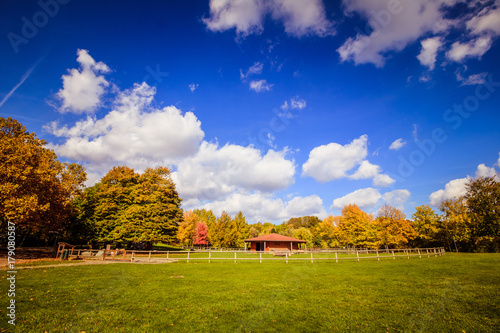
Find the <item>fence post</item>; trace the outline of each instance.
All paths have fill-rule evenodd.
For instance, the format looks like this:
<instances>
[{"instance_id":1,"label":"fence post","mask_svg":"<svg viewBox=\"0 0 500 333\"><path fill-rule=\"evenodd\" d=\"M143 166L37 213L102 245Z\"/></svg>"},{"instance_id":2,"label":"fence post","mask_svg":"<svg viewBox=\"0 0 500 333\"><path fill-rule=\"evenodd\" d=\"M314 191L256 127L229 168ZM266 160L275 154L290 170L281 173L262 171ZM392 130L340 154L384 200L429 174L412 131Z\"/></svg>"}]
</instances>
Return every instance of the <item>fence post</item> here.
<instances>
[{"instance_id":1,"label":"fence post","mask_svg":"<svg viewBox=\"0 0 500 333\"><path fill-rule=\"evenodd\" d=\"M359 253L360 252L356 251L357 259L358 263L360 259L359 258Z\"/></svg>"},{"instance_id":2,"label":"fence post","mask_svg":"<svg viewBox=\"0 0 500 333\"><path fill-rule=\"evenodd\" d=\"M134 258L135 252L136 251L132 250L131 261L132 263L134 260Z\"/></svg>"},{"instance_id":3,"label":"fence post","mask_svg":"<svg viewBox=\"0 0 500 333\"><path fill-rule=\"evenodd\" d=\"M103 257L102 261L104 261L106 256L106 253L107 249L104 249ZM61 257L62 259L62 254Z\"/></svg>"},{"instance_id":4,"label":"fence post","mask_svg":"<svg viewBox=\"0 0 500 333\"><path fill-rule=\"evenodd\" d=\"M189 263L189 259L190 251L188 251L187 256L187 263Z\"/></svg>"},{"instance_id":5,"label":"fence post","mask_svg":"<svg viewBox=\"0 0 500 333\"><path fill-rule=\"evenodd\" d=\"M236 261L237 256L237 252L235 250L234 255L234 263L237 263L237 259Z\"/></svg>"},{"instance_id":6,"label":"fence post","mask_svg":"<svg viewBox=\"0 0 500 333\"><path fill-rule=\"evenodd\" d=\"M337 250L335 253L336 263L338 263L338 259Z\"/></svg>"},{"instance_id":7,"label":"fence post","mask_svg":"<svg viewBox=\"0 0 500 333\"><path fill-rule=\"evenodd\" d=\"M313 263L313 253L311 250L311 263Z\"/></svg>"},{"instance_id":8,"label":"fence post","mask_svg":"<svg viewBox=\"0 0 500 333\"><path fill-rule=\"evenodd\" d=\"M394 250L392 250L393 258L394 259L395 259L395 255Z\"/></svg>"},{"instance_id":9,"label":"fence post","mask_svg":"<svg viewBox=\"0 0 500 333\"><path fill-rule=\"evenodd\" d=\"M421 253L419 248L418 250L418 254L420 259L421 259Z\"/></svg>"},{"instance_id":10,"label":"fence post","mask_svg":"<svg viewBox=\"0 0 500 333\"><path fill-rule=\"evenodd\" d=\"M288 253L285 253L286 258L286 262L288 265Z\"/></svg>"},{"instance_id":11,"label":"fence post","mask_svg":"<svg viewBox=\"0 0 500 333\"><path fill-rule=\"evenodd\" d=\"M409 259L409 251L407 250L406 249L407 259Z\"/></svg>"},{"instance_id":12,"label":"fence post","mask_svg":"<svg viewBox=\"0 0 500 333\"><path fill-rule=\"evenodd\" d=\"M260 253L260 263L262 263L262 253Z\"/></svg>"},{"instance_id":13,"label":"fence post","mask_svg":"<svg viewBox=\"0 0 500 333\"><path fill-rule=\"evenodd\" d=\"M427 247L426 249L426 253L429 259L429 252Z\"/></svg>"},{"instance_id":14,"label":"fence post","mask_svg":"<svg viewBox=\"0 0 500 333\"><path fill-rule=\"evenodd\" d=\"M379 262L380 260L378 249L377 248L376 254L377 252L377 258Z\"/></svg>"},{"instance_id":15,"label":"fence post","mask_svg":"<svg viewBox=\"0 0 500 333\"><path fill-rule=\"evenodd\" d=\"M149 251L148 262L150 262L151 256L151 250Z\"/></svg>"},{"instance_id":16,"label":"fence post","mask_svg":"<svg viewBox=\"0 0 500 333\"><path fill-rule=\"evenodd\" d=\"M437 257L436 250L436 248L434 248L434 253L435 257Z\"/></svg>"},{"instance_id":17,"label":"fence post","mask_svg":"<svg viewBox=\"0 0 500 333\"><path fill-rule=\"evenodd\" d=\"M169 251L167 251L167 259L169 259Z\"/></svg>"},{"instance_id":18,"label":"fence post","mask_svg":"<svg viewBox=\"0 0 500 333\"><path fill-rule=\"evenodd\" d=\"M208 262L211 263L211 252L209 249L209 258Z\"/></svg>"}]
</instances>

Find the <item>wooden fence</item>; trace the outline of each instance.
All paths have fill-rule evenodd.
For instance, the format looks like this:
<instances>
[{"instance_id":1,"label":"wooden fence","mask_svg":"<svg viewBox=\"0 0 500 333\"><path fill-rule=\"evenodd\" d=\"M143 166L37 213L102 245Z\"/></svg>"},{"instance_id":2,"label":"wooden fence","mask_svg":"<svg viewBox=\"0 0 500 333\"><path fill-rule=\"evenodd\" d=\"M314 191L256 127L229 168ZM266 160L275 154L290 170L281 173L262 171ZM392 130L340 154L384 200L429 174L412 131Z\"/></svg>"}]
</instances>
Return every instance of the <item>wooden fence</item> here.
<instances>
[{"instance_id":1,"label":"wooden fence","mask_svg":"<svg viewBox=\"0 0 500 333\"><path fill-rule=\"evenodd\" d=\"M359 250L354 253L350 250L327 251L323 252L313 251L285 251L281 252L267 251L258 252L254 251L162 251L118 250L81 250L75 249L70 258L103 260L119 260L135 262L161 262L184 261L188 263L191 261L208 261L209 264L213 261L244 261L258 261L261 263L266 260L291 261L321 261L334 261L338 263L341 260L355 260L359 261L368 259L375 260L403 258L418 257L418 258L444 255L445 251L443 247L437 247L435 248L399 249Z\"/></svg>"}]
</instances>

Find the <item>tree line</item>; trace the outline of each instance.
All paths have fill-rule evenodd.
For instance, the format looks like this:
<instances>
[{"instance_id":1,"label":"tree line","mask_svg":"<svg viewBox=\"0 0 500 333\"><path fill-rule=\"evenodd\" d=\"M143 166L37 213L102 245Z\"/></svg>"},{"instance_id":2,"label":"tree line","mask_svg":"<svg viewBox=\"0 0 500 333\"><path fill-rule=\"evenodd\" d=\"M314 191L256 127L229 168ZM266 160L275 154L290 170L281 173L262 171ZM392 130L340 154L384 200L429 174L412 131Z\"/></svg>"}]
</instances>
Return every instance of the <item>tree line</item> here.
<instances>
[{"instance_id":1,"label":"tree line","mask_svg":"<svg viewBox=\"0 0 500 333\"><path fill-rule=\"evenodd\" d=\"M241 211L233 217L225 211L218 217L211 210L200 209L182 212L181 201L167 167L148 168L141 174L126 166L115 166L95 185L85 188L86 174L83 166L73 163L61 163L44 140L38 139L34 133L30 133L14 118L0 118L0 236L5 232L8 221L16 223L16 235L21 246L25 240L32 243L50 239L51 234L58 233L61 239L80 244L90 241L104 243L139 244L163 243L187 246L243 247L245 239L271 233L276 233L304 240L309 247L335 248L344 247L389 248L445 246L448 250L471 251L500 251L500 183L496 177L481 177L469 180L466 186L466 194L462 197L444 201L437 212L427 205L419 206L409 220L397 207L385 205L374 215L366 213L354 204L345 206L339 216L329 216L322 220L314 216L295 217L276 225L268 222L248 223Z\"/></svg>"}]
</instances>

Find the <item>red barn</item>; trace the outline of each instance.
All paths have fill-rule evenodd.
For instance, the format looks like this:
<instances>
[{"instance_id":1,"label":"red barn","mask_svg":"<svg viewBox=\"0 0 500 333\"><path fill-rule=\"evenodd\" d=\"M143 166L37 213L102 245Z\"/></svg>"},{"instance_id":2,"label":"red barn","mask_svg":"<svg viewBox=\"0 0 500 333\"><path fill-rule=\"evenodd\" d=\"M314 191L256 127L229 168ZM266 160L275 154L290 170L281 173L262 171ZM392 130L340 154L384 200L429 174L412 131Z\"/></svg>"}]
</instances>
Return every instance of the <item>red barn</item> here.
<instances>
[{"instance_id":1,"label":"red barn","mask_svg":"<svg viewBox=\"0 0 500 333\"><path fill-rule=\"evenodd\" d=\"M293 238L273 233L271 234L265 235L257 237L244 240L245 244L245 251L247 248L247 242L250 243L250 250L253 251L287 251L299 250L300 244L304 244L306 250L306 241Z\"/></svg>"}]
</instances>

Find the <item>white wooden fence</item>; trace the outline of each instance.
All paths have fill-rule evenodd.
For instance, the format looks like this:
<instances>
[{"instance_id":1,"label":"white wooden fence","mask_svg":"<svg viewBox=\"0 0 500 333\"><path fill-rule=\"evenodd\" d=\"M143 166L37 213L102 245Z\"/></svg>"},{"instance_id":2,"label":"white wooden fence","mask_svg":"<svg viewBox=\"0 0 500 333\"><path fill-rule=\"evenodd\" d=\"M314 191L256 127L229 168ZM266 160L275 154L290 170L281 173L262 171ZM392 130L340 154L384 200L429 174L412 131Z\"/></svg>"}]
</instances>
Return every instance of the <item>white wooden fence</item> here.
<instances>
[{"instance_id":1,"label":"white wooden fence","mask_svg":"<svg viewBox=\"0 0 500 333\"><path fill-rule=\"evenodd\" d=\"M359 261L368 259L375 260L403 258L441 256L445 254L444 246L434 248L398 249L359 250L354 252L351 250L340 250L320 252L314 251L305 251L301 250L292 252L288 251L222 251L218 250L214 251L160 251L120 250L81 250L75 249L70 258L105 260L121 260L135 262L154 262L177 261L208 261L208 263L215 261L247 261L257 260L261 263L268 260L281 261L312 261L334 261L337 263L341 260L355 260Z\"/></svg>"}]
</instances>

